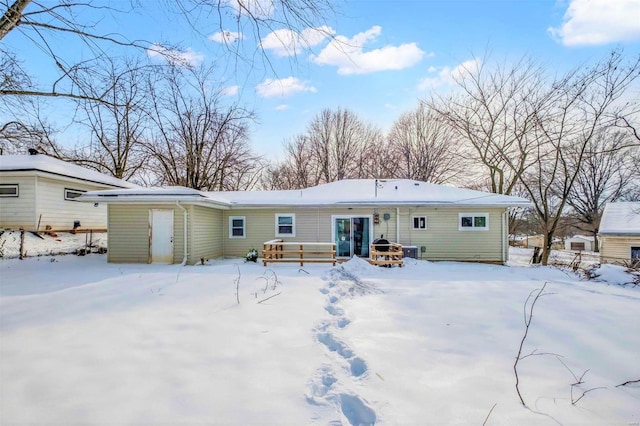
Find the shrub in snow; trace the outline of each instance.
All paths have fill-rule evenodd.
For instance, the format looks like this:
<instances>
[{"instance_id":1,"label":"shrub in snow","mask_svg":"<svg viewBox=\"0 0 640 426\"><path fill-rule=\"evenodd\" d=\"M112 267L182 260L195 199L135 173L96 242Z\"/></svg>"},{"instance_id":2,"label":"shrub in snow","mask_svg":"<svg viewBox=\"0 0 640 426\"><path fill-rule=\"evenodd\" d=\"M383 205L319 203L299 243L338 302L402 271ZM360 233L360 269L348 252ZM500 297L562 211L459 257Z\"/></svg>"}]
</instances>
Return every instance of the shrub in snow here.
<instances>
[{"instance_id":1,"label":"shrub in snow","mask_svg":"<svg viewBox=\"0 0 640 426\"><path fill-rule=\"evenodd\" d=\"M585 270L586 276L588 279L606 282L610 284L625 285L630 284L634 286L640 284L640 272L623 266L608 264L596 264Z\"/></svg>"},{"instance_id":2,"label":"shrub in snow","mask_svg":"<svg viewBox=\"0 0 640 426\"><path fill-rule=\"evenodd\" d=\"M246 261L257 262L258 256L258 251L255 249L253 248L249 250L245 256L245 259Z\"/></svg>"}]
</instances>

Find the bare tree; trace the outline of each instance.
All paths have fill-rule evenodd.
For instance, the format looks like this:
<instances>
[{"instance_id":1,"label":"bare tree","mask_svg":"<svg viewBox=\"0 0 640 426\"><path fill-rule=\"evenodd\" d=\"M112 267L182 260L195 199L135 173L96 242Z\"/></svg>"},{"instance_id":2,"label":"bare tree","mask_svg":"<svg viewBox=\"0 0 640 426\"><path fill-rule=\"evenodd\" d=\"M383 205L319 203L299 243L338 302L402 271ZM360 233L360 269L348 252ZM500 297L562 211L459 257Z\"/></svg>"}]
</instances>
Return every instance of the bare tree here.
<instances>
[{"instance_id":1,"label":"bare tree","mask_svg":"<svg viewBox=\"0 0 640 426\"><path fill-rule=\"evenodd\" d=\"M541 262L547 264L554 236L578 175L588 155L588 148L602 127L612 124L611 117L616 115L617 102L632 83L638 78L640 70L640 56L627 61L621 51L613 51L609 56L591 67L575 70L553 83L543 96L537 96L530 99L536 118L534 130L526 133L526 137L536 149L536 160L521 181L534 205L541 226L544 230L544 243ZM519 170L519 163L511 160L505 152L504 159L510 161L512 170Z\"/></svg>"},{"instance_id":2,"label":"bare tree","mask_svg":"<svg viewBox=\"0 0 640 426\"><path fill-rule=\"evenodd\" d=\"M318 178L318 183L325 183L348 178L360 178L365 176L360 175L361 169L359 162L362 158L362 152L371 144L380 143L382 140L380 131L371 125L363 121L354 113L346 109L339 108L335 110L325 109L313 119L308 128L307 134Z\"/></svg>"},{"instance_id":3,"label":"bare tree","mask_svg":"<svg viewBox=\"0 0 640 426\"><path fill-rule=\"evenodd\" d=\"M26 153L28 148L36 148L52 131L51 127L42 120L39 114L39 103L31 97L18 97L0 96L0 104L4 113L0 125L0 152L7 154L15 154ZM10 90L20 87L28 87L32 86L32 80L22 67L15 55L0 48L0 90Z\"/></svg>"},{"instance_id":4,"label":"bare tree","mask_svg":"<svg viewBox=\"0 0 640 426\"><path fill-rule=\"evenodd\" d=\"M573 217L576 221L575 225L580 231L589 233L594 237L595 245L594 251L599 251L597 236L601 216L606 203L620 199L627 191L635 180L640 180L640 170L634 162L640 155L640 146L629 146L629 135L620 131L614 131L610 129L600 129L587 144L581 165L578 167L574 164L570 167L577 168L578 172L574 183L569 192L567 203L571 208ZM575 157L579 157L580 152L574 152Z\"/></svg>"},{"instance_id":5,"label":"bare tree","mask_svg":"<svg viewBox=\"0 0 640 426\"><path fill-rule=\"evenodd\" d=\"M301 134L294 137L284 145L285 153L285 159L281 162L272 165L266 169L262 181L262 186L266 189L276 190L285 189L301 189L316 185L318 182L317 174L314 169L314 165L309 139L305 134Z\"/></svg>"},{"instance_id":6,"label":"bare tree","mask_svg":"<svg viewBox=\"0 0 640 426\"><path fill-rule=\"evenodd\" d=\"M434 183L443 183L451 181L464 169L463 159L457 155L459 136L440 116L432 112L426 104L422 103L414 110L401 115L394 123L388 137L388 150L390 157L385 160L394 164L393 177L419 180Z\"/></svg>"},{"instance_id":7,"label":"bare tree","mask_svg":"<svg viewBox=\"0 0 640 426\"><path fill-rule=\"evenodd\" d=\"M228 190L244 189L255 185L261 166L261 159L251 152L248 142L248 123L253 117L252 113L234 104L224 105L219 88L212 86L212 69L186 70L170 66L163 82L152 82L149 89L153 99L152 116L156 131L145 145L153 158L151 162L159 184L183 186L203 190Z\"/></svg>"},{"instance_id":8,"label":"bare tree","mask_svg":"<svg viewBox=\"0 0 640 426\"><path fill-rule=\"evenodd\" d=\"M82 91L74 79L79 69L95 67L94 59L105 55L110 48L117 47L145 51L150 50L167 57L170 61L177 57L177 46L156 43L143 40L131 40L127 36L108 30L112 17L126 14L136 9L144 13L145 7L158 8L158 2L122 2L115 6L109 2L97 0L86 0L82 1L62 0L47 2L27 0L0 0L0 40L5 41L17 37L29 40L50 60L50 68L58 73L48 89L20 86L0 89L0 95L55 97L108 101ZM184 20L184 27L200 32L203 24L224 34L231 34L227 25L238 34L245 32L251 33L259 43L251 43L251 51L241 49L243 37L227 37L223 46L229 51L253 65L256 58L261 57L269 64L260 40L268 32L283 28L299 33L312 26L330 36L331 32L320 25L333 10L331 0L275 0L266 2L250 0L218 1L197 0L180 0L160 3L172 20L179 18ZM80 41L88 53L89 60L80 62L71 59L68 51L61 47L60 38ZM6 43L1 49L2 56L13 53Z\"/></svg>"},{"instance_id":9,"label":"bare tree","mask_svg":"<svg viewBox=\"0 0 640 426\"><path fill-rule=\"evenodd\" d=\"M354 113L346 109L340 108L335 110L325 109L313 118L304 133L295 137L285 144L285 160L270 168L263 181L263 187L279 189L298 189L349 178L368 178L381 171L379 164L388 161L382 153L384 141L381 131L372 125L363 121Z\"/></svg>"},{"instance_id":10,"label":"bare tree","mask_svg":"<svg viewBox=\"0 0 640 426\"><path fill-rule=\"evenodd\" d=\"M152 66L133 60L103 59L100 67L91 71L89 75L80 75L74 78L84 86L83 91L89 94L91 98L78 100L78 111L76 121L89 130L90 140L65 151L63 155L65 160L126 180L135 179L148 160L148 155L144 145L151 122L149 115L151 104L148 81L157 74ZM108 102L95 101L98 97Z\"/></svg>"},{"instance_id":11,"label":"bare tree","mask_svg":"<svg viewBox=\"0 0 640 426\"><path fill-rule=\"evenodd\" d=\"M534 110L530 108L529 98L538 94L543 83L541 67L526 57L512 65L491 65L486 58L472 60L453 77L456 83L456 92L448 97L435 97L426 102L433 111L449 124L468 145L469 149L468 155L484 168L484 173L478 180L487 180L491 193L510 194L524 172L531 163L529 154L533 147L529 146L530 139L525 137L535 122Z\"/></svg>"}]
</instances>

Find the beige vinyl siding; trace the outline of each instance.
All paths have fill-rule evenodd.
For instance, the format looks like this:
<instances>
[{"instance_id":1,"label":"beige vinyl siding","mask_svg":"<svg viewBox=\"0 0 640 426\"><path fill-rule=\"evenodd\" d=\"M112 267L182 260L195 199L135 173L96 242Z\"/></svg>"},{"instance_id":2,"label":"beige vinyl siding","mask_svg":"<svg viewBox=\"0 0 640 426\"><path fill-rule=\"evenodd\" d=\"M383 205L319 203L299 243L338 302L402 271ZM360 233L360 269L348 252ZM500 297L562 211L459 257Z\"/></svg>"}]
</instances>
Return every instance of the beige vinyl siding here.
<instances>
[{"instance_id":1,"label":"beige vinyl siding","mask_svg":"<svg viewBox=\"0 0 640 426\"><path fill-rule=\"evenodd\" d=\"M0 174L0 183L5 184L17 184L19 197L4 197L0 198L0 228L5 229L18 229L22 227L26 230L31 231L36 230L37 222L37 217L35 208L36 190L36 178L33 176L21 176L5 172Z\"/></svg>"},{"instance_id":2,"label":"beige vinyl siding","mask_svg":"<svg viewBox=\"0 0 640 426\"><path fill-rule=\"evenodd\" d=\"M208 259L223 257L222 248L222 228L221 224L222 218L222 211L200 206L191 206L190 213L192 217L190 221L192 225L189 259L190 264L199 262L201 258Z\"/></svg>"},{"instance_id":3,"label":"beige vinyl siding","mask_svg":"<svg viewBox=\"0 0 640 426\"><path fill-rule=\"evenodd\" d=\"M502 251L504 246L503 217L504 209L468 208L463 209L443 208L400 208L401 221L400 236L400 244L417 246L419 257L421 245L426 247L426 252L422 254L422 259L435 260L454 260L499 262L503 261ZM458 225L459 213L489 213L489 230L470 230L460 231ZM427 216L427 230L412 230L412 216Z\"/></svg>"},{"instance_id":4,"label":"beige vinyl siding","mask_svg":"<svg viewBox=\"0 0 640 426\"><path fill-rule=\"evenodd\" d=\"M484 209L480 208L459 209L445 208L417 208L399 207L400 227L396 227L398 210L394 207L374 208L335 208L236 209L223 212L223 225L224 255L231 257L244 256L250 248L262 249L263 243L275 238L275 213L292 213L296 215L296 237L282 239L286 241L301 242L333 242L332 229L332 216L372 216L378 213L379 223L373 225L373 240L382 236L387 240L407 245L423 246L427 248L423 259L434 260L455 260L500 262L504 261L502 251L505 243L506 234L503 228L503 208ZM460 212L467 213L489 213L489 230L459 231L458 220ZM246 216L246 238L229 238L228 231L229 216ZM427 230L412 230L412 219L414 215L427 216ZM389 220L384 219L384 213L389 213ZM396 238L398 230L400 238Z\"/></svg>"},{"instance_id":5,"label":"beige vinyl siding","mask_svg":"<svg viewBox=\"0 0 640 426\"><path fill-rule=\"evenodd\" d=\"M80 229L105 229L107 224L107 210L105 204L95 207L93 203L65 200L65 189L88 191L112 188L101 185L94 185L79 181L69 181L57 180L38 176L37 182L36 215L42 214L41 226L42 230L47 224L54 230L72 230L75 220L81 223Z\"/></svg>"},{"instance_id":6,"label":"beige vinyl siding","mask_svg":"<svg viewBox=\"0 0 640 426\"><path fill-rule=\"evenodd\" d=\"M276 213L283 214L295 214L295 237L288 237L280 238L285 241L298 242L332 242L331 229L332 229L331 216L340 214L348 216L359 215L365 216L372 215L372 209L324 208L319 209L314 207L310 208L255 209L236 209L225 211L223 215L223 226L224 256L229 257L235 257L244 256L249 249L255 248L261 251L265 242L276 238L275 218ZM246 238L229 238L229 216L246 216Z\"/></svg>"},{"instance_id":7,"label":"beige vinyl siding","mask_svg":"<svg viewBox=\"0 0 640 426\"><path fill-rule=\"evenodd\" d=\"M112 204L108 206L109 215L108 230L108 262L115 263L149 263L149 211L153 209L174 210L174 234L173 239L174 263L181 263L183 258L183 211L179 208L172 204L168 205L158 204L140 205ZM188 235L190 226L188 226Z\"/></svg>"},{"instance_id":8,"label":"beige vinyl siding","mask_svg":"<svg viewBox=\"0 0 640 426\"><path fill-rule=\"evenodd\" d=\"M616 236L600 235L599 238L600 244L599 248L602 262L611 263L621 262L626 260L630 260L631 250L631 246L636 247L640 246L640 236Z\"/></svg>"},{"instance_id":9,"label":"beige vinyl siding","mask_svg":"<svg viewBox=\"0 0 640 426\"><path fill-rule=\"evenodd\" d=\"M374 225L374 232L373 239L382 238L394 243L399 243L397 236L397 229L396 225L397 221L397 217L396 208L381 208L377 209L371 209L371 214L377 213L379 216L379 223ZM385 221L384 214L389 214L389 219ZM402 212L402 208L400 208L401 214Z\"/></svg>"}]
</instances>

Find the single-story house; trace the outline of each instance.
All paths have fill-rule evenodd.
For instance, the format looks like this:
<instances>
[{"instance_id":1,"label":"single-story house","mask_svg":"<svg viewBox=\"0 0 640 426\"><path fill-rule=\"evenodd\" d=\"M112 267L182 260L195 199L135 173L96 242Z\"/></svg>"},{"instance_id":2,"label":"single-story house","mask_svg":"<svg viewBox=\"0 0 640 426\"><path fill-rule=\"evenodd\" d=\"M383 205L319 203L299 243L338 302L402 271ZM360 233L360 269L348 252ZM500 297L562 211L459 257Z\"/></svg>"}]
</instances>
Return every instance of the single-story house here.
<instances>
[{"instance_id":1,"label":"single-story house","mask_svg":"<svg viewBox=\"0 0 640 426\"><path fill-rule=\"evenodd\" d=\"M565 250L574 251L593 251L595 247L594 245L595 239L593 236L576 235L572 237L565 240Z\"/></svg>"},{"instance_id":2,"label":"single-story house","mask_svg":"<svg viewBox=\"0 0 640 426\"><path fill-rule=\"evenodd\" d=\"M600 251L601 261L610 263L623 262L634 260L640 261L640 202L615 202L606 204L601 220L598 236L600 244Z\"/></svg>"},{"instance_id":3,"label":"single-story house","mask_svg":"<svg viewBox=\"0 0 640 426\"><path fill-rule=\"evenodd\" d=\"M300 190L218 192L204 192L183 188L155 188L101 191L84 194L80 200L108 205L108 261L130 263L161 262L195 264L203 258L243 257L252 247L261 251L265 242L278 238L288 242L313 242L336 243L336 258L348 259L354 255L369 258L370 242L382 237L391 242L414 247L422 259L472 261L503 263L508 259L508 209L513 206L528 206L530 201L522 198L403 179L395 180L359 179L334 182Z\"/></svg>"},{"instance_id":4,"label":"single-story house","mask_svg":"<svg viewBox=\"0 0 640 426\"><path fill-rule=\"evenodd\" d=\"M66 231L74 229L86 229L105 230L107 226L107 207L78 202L78 197L88 191L128 188L136 188L137 185L42 154L31 155L0 155L0 229L24 229L28 231L42 231L48 228L54 231Z\"/></svg>"}]
</instances>

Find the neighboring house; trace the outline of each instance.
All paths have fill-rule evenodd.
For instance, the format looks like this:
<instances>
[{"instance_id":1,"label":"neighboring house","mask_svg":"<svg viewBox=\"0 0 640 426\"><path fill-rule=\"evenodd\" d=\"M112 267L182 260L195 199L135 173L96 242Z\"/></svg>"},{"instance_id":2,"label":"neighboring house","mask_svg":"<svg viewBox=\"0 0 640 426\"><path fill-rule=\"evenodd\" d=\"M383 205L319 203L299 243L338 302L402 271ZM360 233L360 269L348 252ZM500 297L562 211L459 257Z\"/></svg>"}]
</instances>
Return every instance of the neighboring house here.
<instances>
[{"instance_id":1,"label":"neighboring house","mask_svg":"<svg viewBox=\"0 0 640 426\"><path fill-rule=\"evenodd\" d=\"M121 188L135 188L137 185L41 154L33 155L0 155L0 229L17 229L22 228L29 231L44 230L48 226L55 231L71 230L75 228L84 229L107 229L107 213L106 206L81 203L76 198L88 191Z\"/></svg>"},{"instance_id":2,"label":"neighboring house","mask_svg":"<svg viewBox=\"0 0 640 426\"><path fill-rule=\"evenodd\" d=\"M521 241L523 246L528 248L532 248L537 247L542 248L544 245L544 235L538 234L539 235L524 236ZM562 247L562 240L558 238L553 238L552 247L554 249L558 249Z\"/></svg>"},{"instance_id":3,"label":"neighboring house","mask_svg":"<svg viewBox=\"0 0 640 426\"><path fill-rule=\"evenodd\" d=\"M264 242L278 238L292 242L336 242L336 257L346 259L354 255L368 258L370 245L373 239L383 237L389 241L416 247L422 259L473 261L504 263L508 258L508 207L530 205L526 199L410 180L385 180L363 179L339 181L301 190L222 192L204 192L183 188L158 188L92 192L81 197L84 201L108 204L108 262L135 262L197 263L201 258L232 257L244 256L249 249L256 248L261 252Z\"/></svg>"},{"instance_id":4,"label":"neighboring house","mask_svg":"<svg viewBox=\"0 0 640 426\"><path fill-rule=\"evenodd\" d=\"M593 251L595 246L594 244L595 240L593 236L588 236L576 235L572 237L565 240L565 250L576 251Z\"/></svg>"},{"instance_id":5,"label":"neighboring house","mask_svg":"<svg viewBox=\"0 0 640 426\"><path fill-rule=\"evenodd\" d=\"M544 243L544 236L540 234L536 235L526 236L524 240L524 246L529 248L538 247L543 247Z\"/></svg>"},{"instance_id":6,"label":"neighboring house","mask_svg":"<svg viewBox=\"0 0 640 426\"><path fill-rule=\"evenodd\" d=\"M640 202L616 202L606 204L600 224L598 236L600 244L600 251L601 261L610 263L623 262L635 260L640 262Z\"/></svg>"}]
</instances>

